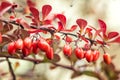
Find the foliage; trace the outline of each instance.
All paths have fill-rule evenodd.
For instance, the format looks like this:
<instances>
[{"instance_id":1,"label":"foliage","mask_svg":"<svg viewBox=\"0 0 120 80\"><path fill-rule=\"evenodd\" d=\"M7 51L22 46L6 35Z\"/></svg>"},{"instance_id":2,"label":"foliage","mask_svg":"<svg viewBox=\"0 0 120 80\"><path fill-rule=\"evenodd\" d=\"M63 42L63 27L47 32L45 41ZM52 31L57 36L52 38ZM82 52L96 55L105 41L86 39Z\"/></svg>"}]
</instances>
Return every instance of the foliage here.
<instances>
[{"instance_id":1,"label":"foliage","mask_svg":"<svg viewBox=\"0 0 120 80\"><path fill-rule=\"evenodd\" d=\"M104 48L108 47L113 43L120 43L120 36L118 32L107 32L107 26L104 21L100 19L98 20L99 28L100 29L97 29L93 27L88 25L88 23L85 19L81 19L81 18L77 19L75 24L74 24L68 29L66 26L67 20L65 15L60 13L56 14L50 14L52 10L52 6L50 5L43 5L42 7L41 16L39 10L35 7L35 3L29 0L27 0L28 8L29 6L29 11L24 11L29 15L25 16L25 18L31 21L29 22L28 22L23 18L16 17L16 10L17 6L15 3L11 3L6 1L2 2L0 6L0 57L5 57L7 62L8 62L10 71L13 77L13 80L16 80L16 77L14 73L10 63L9 58L13 58L17 59L26 60L30 61L36 64L42 63L46 62L54 64L56 67L58 66L69 69L74 71L72 78L76 76L81 76L79 75L84 74L96 77L100 80L106 80L102 78L101 74L96 72L90 71L79 71L79 66L78 68L74 68L75 64L78 60L85 59L89 62L93 62L94 65L98 59L100 54L99 49L102 49L104 53L103 55L103 59L106 64L102 63L102 69L105 70L109 70L105 67L108 65L105 64L111 65L113 65L111 57L105 50ZM58 64L57 63L61 58L58 54L62 51L63 51L63 53L66 57L71 63L72 67ZM113 79L116 79L117 72L116 71L112 66L114 75L115 76L107 75L109 79L111 77L116 77ZM14 14L9 14L9 18L8 16L7 19L4 19L4 15L10 11ZM56 47L56 40L59 44L62 40L66 43L61 47L58 43ZM45 57L41 60L42 59L36 59L36 55L42 56ZM79 46L79 43L83 43L84 41L84 46ZM42 35L48 35L48 37L47 38ZM16 67L20 66L17 62ZM29 56L31 56L34 58L29 58ZM74 47L71 47L73 43ZM5 46L7 46L7 49L5 49ZM74 56L76 58L73 60ZM96 48L93 47L95 46ZM57 51L60 50L59 52ZM83 66L86 67L88 66Z\"/></svg>"}]
</instances>

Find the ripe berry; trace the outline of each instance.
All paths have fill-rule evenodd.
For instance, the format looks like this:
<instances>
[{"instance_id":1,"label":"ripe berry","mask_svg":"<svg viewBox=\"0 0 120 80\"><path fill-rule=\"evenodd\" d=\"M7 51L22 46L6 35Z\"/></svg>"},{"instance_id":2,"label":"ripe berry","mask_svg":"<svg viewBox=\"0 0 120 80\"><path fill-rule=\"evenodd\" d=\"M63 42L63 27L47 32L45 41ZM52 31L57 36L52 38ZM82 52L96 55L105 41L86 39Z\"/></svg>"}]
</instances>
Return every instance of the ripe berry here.
<instances>
[{"instance_id":1,"label":"ripe berry","mask_svg":"<svg viewBox=\"0 0 120 80\"><path fill-rule=\"evenodd\" d=\"M26 37L23 42L24 43L24 47L28 48L29 49L30 48L32 44L32 40L28 37Z\"/></svg>"},{"instance_id":2,"label":"ripe berry","mask_svg":"<svg viewBox=\"0 0 120 80\"><path fill-rule=\"evenodd\" d=\"M103 54L103 58L105 63L108 64L110 64L112 60L111 59L110 55L108 53L104 53L106 54Z\"/></svg>"},{"instance_id":3,"label":"ripe berry","mask_svg":"<svg viewBox=\"0 0 120 80\"><path fill-rule=\"evenodd\" d=\"M47 41L42 38L40 38L38 42L38 46L40 50L44 51L48 51L50 47L50 45L46 42Z\"/></svg>"},{"instance_id":4,"label":"ripe berry","mask_svg":"<svg viewBox=\"0 0 120 80\"><path fill-rule=\"evenodd\" d=\"M28 56L32 51L32 47L28 49L29 48L24 47L22 50L22 52L24 56Z\"/></svg>"},{"instance_id":5,"label":"ripe berry","mask_svg":"<svg viewBox=\"0 0 120 80\"><path fill-rule=\"evenodd\" d=\"M32 44L33 49L32 50L33 53L37 54L39 51L38 45L38 41L34 41Z\"/></svg>"},{"instance_id":6,"label":"ripe berry","mask_svg":"<svg viewBox=\"0 0 120 80\"><path fill-rule=\"evenodd\" d=\"M16 50L17 49L22 49L23 47L23 40L22 39L18 39L15 43Z\"/></svg>"},{"instance_id":7,"label":"ripe berry","mask_svg":"<svg viewBox=\"0 0 120 80\"><path fill-rule=\"evenodd\" d=\"M96 51L93 51L93 61L95 61L99 58L100 54L98 50L94 50Z\"/></svg>"},{"instance_id":8,"label":"ripe berry","mask_svg":"<svg viewBox=\"0 0 120 80\"><path fill-rule=\"evenodd\" d=\"M51 46L50 48L46 53L46 57L51 60L53 59L54 55L53 48Z\"/></svg>"},{"instance_id":9,"label":"ripe berry","mask_svg":"<svg viewBox=\"0 0 120 80\"><path fill-rule=\"evenodd\" d=\"M65 44L63 48L63 51L64 55L69 56L72 54L72 49L69 44Z\"/></svg>"},{"instance_id":10,"label":"ripe berry","mask_svg":"<svg viewBox=\"0 0 120 80\"><path fill-rule=\"evenodd\" d=\"M10 42L8 45L8 52L10 55L15 54L16 50L15 46L15 42Z\"/></svg>"},{"instance_id":11,"label":"ripe berry","mask_svg":"<svg viewBox=\"0 0 120 80\"><path fill-rule=\"evenodd\" d=\"M92 50L88 50L85 55L85 57L88 62L92 62L93 60L93 51Z\"/></svg>"},{"instance_id":12,"label":"ripe berry","mask_svg":"<svg viewBox=\"0 0 120 80\"><path fill-rule=\"evenodd\" d=\"M74 51L77 58L80 59L84 58L84 53L82 48L77 48L79 47L75 48L75 51Z\"/></svg>"}]
</instances>

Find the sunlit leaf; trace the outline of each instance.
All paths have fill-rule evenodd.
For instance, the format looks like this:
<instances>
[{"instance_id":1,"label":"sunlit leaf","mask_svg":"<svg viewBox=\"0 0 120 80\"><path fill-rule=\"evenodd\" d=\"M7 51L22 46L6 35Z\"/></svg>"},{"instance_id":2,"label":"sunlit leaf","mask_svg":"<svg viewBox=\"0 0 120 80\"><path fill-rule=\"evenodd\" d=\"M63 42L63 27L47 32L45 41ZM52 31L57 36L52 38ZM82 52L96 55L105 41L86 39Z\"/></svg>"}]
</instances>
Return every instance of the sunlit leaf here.
<instances>
[{"instance_id":1,"label":"sunlit leaf","mask_svg":"<svg viewBox=\"0 0 120 80\"><path fill-rule=\"evenodd\" d=\"M70 30L71 31L73 31L77 29L77 25L73 25Z\"/></svg>"},{"instance_id":2,"label":"sunlit leaf","mask_svg":"<svg viewBox=\"0 0 120 80\"><path fill-rule=\"evenodd\" d=\"M22 27L27 28L29 29L30 27L28 23L24 20L21 19L19 22L22 26Z\"/></svg>"},{"instance_id":3,"label":"sunlit leaf","mask_svg":"<svg viewBox=\"0 0 120 80\"><path fill-rule=\"evenodd\" d=\"M106 29L107 27L104 21L103 21L99 19L98 21L101 31L102 29L103 34L107 33L106 32Z\"/></svg>"},{"instance_id":4,"label":"sunlit leaf","mask_svg":"<svg viewBox=\"0 0 120 80\"><path fill-rule=\"evenodd\" d=\"M44 20L46 16L51 12L52 8L50 5L44 5L42 8L42 17Z\"/></svg>"},{"instance_id":5,"label":"sunlit leaf","mask_svg":"<svg viewBox=\"0 0 120 80\"><path fill-rule=\"evenodd\" d=\"M120 36L118 37L112 41L110 42L120 43Z\"/></svg>"},{"instance_id":6,"label":"sunlit leaf","mask_svg":"<svg viewBox=\"0 0 120 80\"><path fill-rule=\"evenodd\" d=\"M119 35L119 33L117 32L109 32L108 35L109 40L110 39L115 37Z\"/></svg>"},{"instance_id":7,"label":"sunlit leaf","mask_svg":"<svg viewBox=\"0 0 120 80\"><path fill-rule=\"evenodd\" d=\"M84 29L87 25L87 21L83 19L77 19L76 22L80 28L80 29Z\"/></svg>"},{"instance_id":8,"label":"sunlit leaf","mask_svg":"<svg viewBox=\"0 0 120 80\"><path fill-rule=\"evenodd\" d=\"M30 0L27 0L27 5L30 7L34 7L35 5L35 3Z\"/></svg>"},{"instance_id":9,"label":"sunlit leaf","mask_svg":"<svg viewBox=\"0 0 120 80\"><path fill-rule=\"evenodd\" d=\"M0 8L0 16L1 16L12 7L12 4L9 2L5 1L1 3Z\"/></svg>"},{"instance_id":10,"label":"sunlit leaf","mask_svg":"<svg viewBox=\"0 0 120 80\"><path fill-rule=\"evenodd\" d=\"M66 24L66 17L62 14L58 14L57 13L56 18L58 18L64 27Z\"/></svg>"},{"instance_id":11,"label":"sunlit leaf","mask_svg":"<svg viewBox=\"0 0 120 80\"><path fill-rule=\"evenodd\" d=\"M39 20L39 11L34 7L30 7L30 10L32 14L35 19L35 20Z\"/></svg>"}]
</instances>

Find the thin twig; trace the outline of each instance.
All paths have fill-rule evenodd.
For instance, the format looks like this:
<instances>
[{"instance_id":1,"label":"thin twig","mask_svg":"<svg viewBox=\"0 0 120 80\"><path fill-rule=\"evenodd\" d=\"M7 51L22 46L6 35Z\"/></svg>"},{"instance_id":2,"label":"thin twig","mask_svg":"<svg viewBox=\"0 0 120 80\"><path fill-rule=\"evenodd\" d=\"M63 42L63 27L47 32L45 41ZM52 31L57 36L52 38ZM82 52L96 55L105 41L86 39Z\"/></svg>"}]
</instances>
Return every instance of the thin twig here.
<instances>
[{"instance_id":1,"label":"thin twig","mask_svg":"<svg viewBox=\"0 0 120 80\"><path fill-rule=\"evenodd\" d=\"M12 67L11 62L10 62L8 57L6 57L6 61L8 62L9 70L12 76L13 80L16 80L16 77Z\"/></svg>"}]
</instances>

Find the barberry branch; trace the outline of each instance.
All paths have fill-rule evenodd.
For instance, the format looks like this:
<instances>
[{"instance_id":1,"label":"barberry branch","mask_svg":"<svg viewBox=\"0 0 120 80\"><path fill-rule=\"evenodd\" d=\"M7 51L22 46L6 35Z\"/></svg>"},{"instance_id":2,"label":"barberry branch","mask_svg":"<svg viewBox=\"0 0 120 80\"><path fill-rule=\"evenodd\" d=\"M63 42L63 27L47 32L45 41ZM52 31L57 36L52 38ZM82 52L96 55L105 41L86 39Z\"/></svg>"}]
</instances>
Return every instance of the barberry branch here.
<instances>
[{"instance_id":1,"label":"barberry branch","mask_svg":"<svg viewBox=\"0 0 120 80\"><path fill-rule=\"evenodd\" d=\"M12 76L13 80L16 80L16 77L14 72L10 61L8 57L6 57L6 61L8 62L9 70Z\"/></svg>"}]
</instances>

